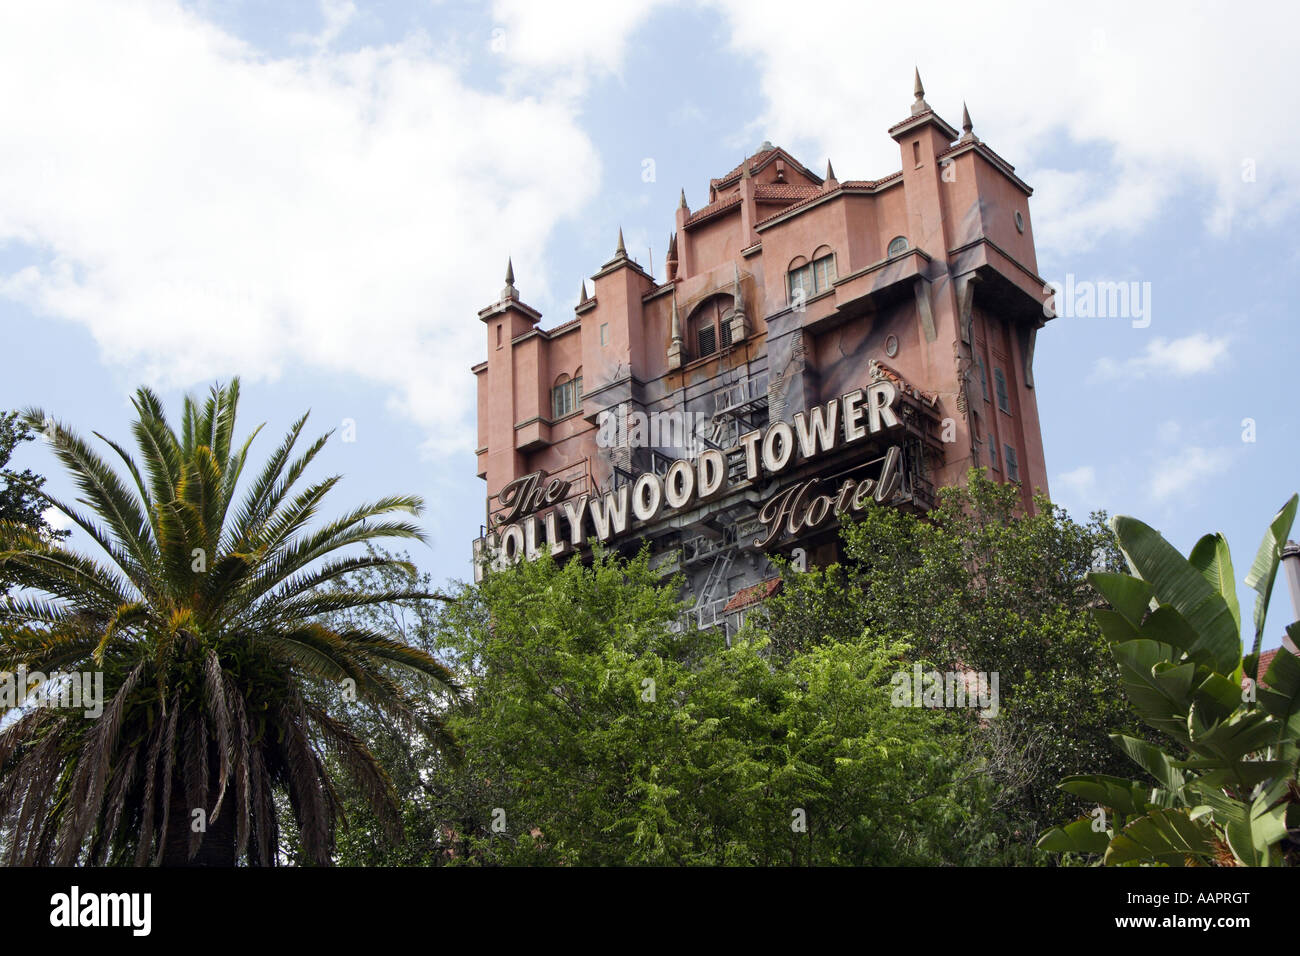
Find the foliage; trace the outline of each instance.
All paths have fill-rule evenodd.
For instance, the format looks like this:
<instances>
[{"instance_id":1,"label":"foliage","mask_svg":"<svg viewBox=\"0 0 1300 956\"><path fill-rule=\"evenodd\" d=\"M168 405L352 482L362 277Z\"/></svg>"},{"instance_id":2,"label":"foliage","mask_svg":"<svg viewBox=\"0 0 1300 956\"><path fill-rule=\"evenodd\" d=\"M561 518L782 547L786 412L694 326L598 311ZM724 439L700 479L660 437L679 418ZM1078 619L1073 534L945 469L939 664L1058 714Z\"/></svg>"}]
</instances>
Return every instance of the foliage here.
<instances>
[{"instance_id":1,"label":"foliage","mask_svg":"<svg viewBox=\"0 0 1300 956\"><path fill-rule=\"evenodd\" d=\"M354 845L348 862L495 864L839 864L968 862L979 857L982 837L969 823L989 794L988 774L967 753L963 725L939 711L891 707L890 675L908 663L905 646L866 634L820 645L775 666L761 633L743 636L727 647L718 634L679 629L678 582L659 580L644 554L629 562L599 552L592 563L556 564L549 556L488 575L479 586L465 587L437 617L437 646L455 665L466 694L447 721L464 751L464 763L427 765L405 808L411 835L400 851L378 856Z\"/></svg>"},{"instance_id":2,"label":"foliage","mask_svg":"<svg viewBox=\"0 0 1300 956\"><path fill-rule=\"evenodd\" d=\"M105 709L97 718L66 706L30 706L0 734L0 821L11 827L11 863L277 863L282 823L290 818L301 845L294 851L307 863L329 863L339 803L326 755L350 775L393 837L401 826L387 774L363 741L312 696L318 683L344 684L399 725L441 734L435 715L390 674L396 668L422 675L448 691L451 675L432 655L404 643L381 626L327 626L320 617L354 608L430 596L411 588L322 590L345 574L395 564L383 556L345 556L348 547L386 538L420 539L420 529L405 517L422 510L415 496L387 497L314 525L337 475L297 491L298 481L330 436L324 435L294 457L307 416L301 417L241 495L241 479L254 433L238 445L235 440L238 381L199 402L186 398L178 436L154 393L142 388L134 398L137 457L100 435L126 470L124 478L81 437L36 409L24 414L28 427L41 428L82 494L79 506L48 497L103 553L96 558L42 536L18 521L0 523L0 570L41 596L8 597L0 606L0 670L40 672L50 688L54 672L103 672Z\"/></svg>"},{"instance_id":3,"label":"foliage","mask_svg":"<svg viewBox=\"0 0 1300 956\"><path fill-rule=\"evenodd\" d=\"M21 419L17 411L0 413L0 522L22 525L53 541L68 537L68 531L52 529L44 517L44 501L40 491L46 479L27 468L17 472L10 467L11 456L16 448L24 442L32 440L34 434ZM0 574L0 592L5 591L7 582Z\"/></svg>"},{"instance_id":4,"label":"foliage","mask_svg":"<svg viewBox=\"0 0 1300 956\"><path fill-rule=\"evenodd\" d=\"M982 469L970 471L967 486L942 489L937 507L923 517L888 507L870 508L844 530L844 562L798 574L786 567L781 591L768 602L764 625L778 654L785 657L826 641L842 641L866 629L906 641L944 670L968 669L999 675L1000 710L996 718L971 733L999 786L998 804L983 822L1006 863L1051 859L1032 848L1036 833L1079 805L1055 786L1063 775L1099 767L1119 773L1124 761L1110 746L1108 734L1117 727L1142 737L1136 714L1112 691L1118 675L1100 630L1086 612L1097 600L1084 578L1093 567L1120 568L1122 560L1101 514L1081 525L1044 498L1037 499L1035 513L1022 515L1018 487L989 481Z\"/></svg>"},{"instance_id":5,"label":"foliage","mask_svg":"<svg viewBox=\"0 0 1300 956\"><path fill-rule=\"evenodd\" d=\"M1061 788L1101 807L1104 816L1077 820L1044 833L1040 845L1049 850L1100 855L1103 864L1275 865L1300 861L1300 846L1292 836L1300 826L1300 794L1296 777L1300 751L1300 659L1282 647L1259 683L1259 654L1272 587L1298 503L1294 495L1271 521L1245 582L1256 591L1253 651L1242 660L1241 617L1229 548L1222 534L1206 534L1185 558L1149 526L1134 518L1117 516L1113 526L1132 573L1093 573L1088 579L1110 606L1093 612L1112 647L1124 693L1146 722L1173 741L1175 747L1160 747L1117 733L1113 739L1119 748L1148 774L1139 782L1105 774L1073 775L1062 781ZM1293 639L1300 638L1299 621L1287 627Z\"/></svg>"}]
</instances>

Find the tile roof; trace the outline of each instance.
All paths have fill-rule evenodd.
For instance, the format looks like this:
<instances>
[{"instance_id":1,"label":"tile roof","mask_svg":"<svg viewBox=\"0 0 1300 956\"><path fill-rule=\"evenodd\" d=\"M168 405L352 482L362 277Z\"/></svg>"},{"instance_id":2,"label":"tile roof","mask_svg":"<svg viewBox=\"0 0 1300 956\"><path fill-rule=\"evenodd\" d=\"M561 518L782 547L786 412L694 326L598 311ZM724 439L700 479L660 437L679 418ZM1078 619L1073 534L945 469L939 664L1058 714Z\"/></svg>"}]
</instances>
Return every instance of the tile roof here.
<instances>
[{"instance_id":1,"label":"tile roof","mask_svg":"<svg viewBox=\"0 0 1300 956\"><path fill-rule=\"evenodd\" d=\"M840 191L841 187L819 188L812 194L774 212L755 223L756 226L760 225L810 203L824 196Z\"/></svg>"},{"instance_id":2,"label":"tile roof","mask_svg":"<svg viewBox=\"0 0 1300 956\"><path fill-rule=\"evenodd\" d=\"M776 148L761 151L743 161L723 176L716 179L711 179L711 185L715 186L729 181L739 176L746 162L750 164L751 172L755 171L767 158L777 151Z\"/></svg>"},{"instance_id":3,"label":"tile roof","mask_svg":"<svg viewBox=\"0 0 1300 956\"><path fill-rule=\"evenodd\" d=\"M796 200L806 198L817 194L822 190L818 186L807 184L783 183L755 183L755 199L787 199Z\"/></svg>"},{"instance_id":4,"label":"tile roof","mask_svg":"<svg viewBox=\"0 0 1300 956\"><path fill-rule=\"evenodd\" d=\"M879 180L871 181L857 180L840 182L838 186L828 187L808 187L811 191L797 201L788 206L775 211L757 222L756 226L762 225L793 210L800 208L822 197L827 196L842 190L874 189L901 177L903 172L898 171Z\"/></svg>"},{"instance_id":5,"label":"tile roof","mask_svg":"<svg viewBox=\"0 0 1300 956\"><path fill-rule=\"evenodd\" d=\"M739 205L742 197L737 193L709 204L692 213L686 220L686 225L692 224L735 205Z\"/></svg>"}]
</instances>

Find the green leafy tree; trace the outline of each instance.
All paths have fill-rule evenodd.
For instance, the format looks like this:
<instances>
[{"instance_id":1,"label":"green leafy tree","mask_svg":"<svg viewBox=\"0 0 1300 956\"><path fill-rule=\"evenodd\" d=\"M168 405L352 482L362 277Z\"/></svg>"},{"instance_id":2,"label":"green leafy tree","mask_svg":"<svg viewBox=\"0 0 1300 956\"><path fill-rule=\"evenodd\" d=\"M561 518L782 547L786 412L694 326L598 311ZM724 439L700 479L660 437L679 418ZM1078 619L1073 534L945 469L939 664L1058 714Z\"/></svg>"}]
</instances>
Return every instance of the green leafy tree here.
<instances>
[{"instance_id":1,"label":"green leafy tree","mask_svg":"<svg viewBox=\"0 0 1300 956\"><path fill-rule=\"evenodd\" d=\"M405 723L392 721L384 709L331 683L316 685L312 695L364 742L387 771L403 821L403 838L397 842L385 839L385 822L375 811L364 789L345 775L339 774L338 794L347 825L338 831L336 863L355 866L434 866L447 861L442 819L464 819L470 814L462 802L474 807L483 803L471 792L445 786L451 770L462 765L461 752ZM339 630L362 628L387 632L407 645L435 656L441 600L413 599L355 606L325 616L329 627ZM345 575L330 584L330 590L370 592L434 592L431 575L414 571L408 555L395 555L368 543L367 554L384 559ZM443 715L454 700L444 681L402 668L388 667L388 676L432 714ZM326 759L331 766L338 762L332 756Z\"/></svg>"},{"instance_id":2,"label":"green leafy tree","mask_svg":"<svg viewBox=\"0 0 1300 956\"><path fill-rule=\"evenodd\" d=\"M1040 846L1053 851L1097 855L1101 864L1230 865L1265 866L1300 862L1300 790L1297 786L1297 765L1300 760L1300 660L1282 647L1263 676L1259 674L1260 650L1271 593L1285 543L1296 514L1298 497L1293 496L1271 521L1244 583L1256 591L1253 650L1242 660L1240 609L1229 548L1222 534L1204 535L1185 558L1149 526L1132 517L1116 517L1113 526L1132 573L1091 573L1089 580L1110 606L1093 612L1111 645L1124 694L1148 724L1173 743L1162 747L1119 732L1113 742L1148 775L1138 781L1111 774L1071 775L1061 782L1062 789L1096 806L1098 811L1044 833ZM1299 621L1287 627L1292 639L1300 639Z\"/></svg>"},{"instance_id":3,"label":"green leafy tree","mask_svg":"<svg viewBox=\"0 0 1300 956\"><path fill-rule=\"evenodd\" d=\"M354 780L391 837L401 825L387 774L363 741L312 696L320 682L347 686L396 722L440 734L436 716L390 675L393 667L412 671L451 690L450 674L437 660L378 626L327 626L322 616L371 605L430 596L412 588L344 590L327 586L349 572L393 565L385 556L347 554L348 547L386 538L418 539L419 498L391 496L314 524L338 475L299 489L299 480L330 437L325 434L295 454L307 416L301 417L246 488L240 483L254 433L236 444L237 380L200 402L186 398L179 435L169 424L157 396L141 388L134 399L137 460L116 442L101 438L125 470L125 478L73 431L35 409L24 414L30 428L41 428L81 493L80 506L49 498L103 553L93 558L11 521L0 525L0 570L40 596L8 597L0 607L0 670L41 673L101 671L104 684L103 713L90 718L67 706L30 706L0 734L0 819L11 829L10 863L276 864L282 826L297 834L296 859L315 864L330 863L339 803L327 756Z\"/></svg>"},{"instance_id":4,"label":"green leafy tree","mask_svg":"<svg viewBox=\"0 0 1300 956\"><path fill-rule=\"evenodd\" d=\"M1119 568L1122 560L1101 514L1082 525L1040 496L1033 514L1022 513L1017 486L990 481L981 470L971 470L966 486L942 489L937 507L925 516L886 507L872 507L843 531L844 563L800 573L785 567L782 590L767 603L764 624L777 655L785 658L822 643L848 640L867 629L906 642L941 671L972 670L999 675L1000 708L995 719L981 723L968 711L973 739L1000 787L984 824L1008 864L1051 859L1033 849L1037 833L1079 804L1055 787L1063 775L1097 767L1118 771L1124 762L1109 744L1108 734L1119 727L1143 736L1136 713L1112 692L1118 675L1101 632L1086 612L1097 600L1085 577L1093 568Z\"/></svg>"},{"instance_id":5,"label":"green leafy tree","mask_svg":"<svg viewBox=\"0 0 1300 956\"><path fill-rule=\"evenodd\" d=\"M979 857L981 835L969 825L992 788L985 766L970 757L963 723L941 712L893 706L891 676L906 664L906 646L862 633L775 662L762 631L744 632L728 647L718 633L680 630L679 582L660 580L644 555L627 562L599 552L588 567L576 560L559 566L548 556L488 575L480 585L464 588L438 618L439 648L456 666L467 693L447 721L464 751L464 764L431 766L426 793L435 829L420 840L421 860L497 864L798 864L951 863Z\"/></svg>"},{"instance_id":6,"label":"green leafy tree","mask_svg":"<svg viewBox=\"0 0 1300 956\"><path fill-rule=\"evenodd\" d=\"M29 469L17 471L10 467L11 456L19 445L34 438L34 434L21 419L17 410L0 414L0 522L22 525L53 541L68 537L68 531L53 529L44 518L45 501L40 492L46 479ZM0 592L4 591L8 583L0 573Z\"/></svg>"}]
</instances>

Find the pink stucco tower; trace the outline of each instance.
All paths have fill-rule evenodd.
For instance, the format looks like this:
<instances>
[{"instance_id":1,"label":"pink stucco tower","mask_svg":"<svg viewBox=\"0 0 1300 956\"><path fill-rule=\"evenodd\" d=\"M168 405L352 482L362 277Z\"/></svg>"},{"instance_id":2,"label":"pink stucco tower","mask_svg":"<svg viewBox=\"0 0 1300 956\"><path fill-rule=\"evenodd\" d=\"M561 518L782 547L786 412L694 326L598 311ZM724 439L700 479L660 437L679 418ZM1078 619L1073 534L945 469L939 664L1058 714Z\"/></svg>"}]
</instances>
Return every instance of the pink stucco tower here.
<instances>
[{"instance_id":1,"label":"pink stucco tower","mask_svg":"<svg viewBox=\"0 0 1300 956\"><path fill-rule=\"evenodd\" d=\"M478 383L478 475L486 481L488 535L521 475L563 479L565 496L598 495L709 448L720 450L739 475L740 438L873 382L890 381L899 395L900 430L886 440L901 443L907 467L895 505L928 508L936 486L960 482L973 464L1020 485L1027 509L1034 491L1048 491L1032 369L1035 336L1046 320L1046 283L1038 276L1026 186L1013 167L976 136L965 109L960 133L929 108L918 74L910 113L887 132L898 143L901 168L873 180L839 179L828 161L824 177L769 142L709 186L709 202L692 211L683 196L676 211L662 282L628 257L620 234L614 255L594 273L591 295L584 280L572 319L543 330L539 313L521 300L510 268L499 300L478 313L486 329L487 359L472 368ZM765 557L747 545L746 526L775 483L738 481L719 500L641 526L624 536L631 546L647 540L687 571L699 603L725 608L769 573ZM802 464L803 475L838 477L880 449L869 441L852 454L822 456ZM634 420L670 411L683 415L684 434L640 434ZM806 548L813 557L833 554L833 527L781 545Z\"/></svg>"}]
</instances>

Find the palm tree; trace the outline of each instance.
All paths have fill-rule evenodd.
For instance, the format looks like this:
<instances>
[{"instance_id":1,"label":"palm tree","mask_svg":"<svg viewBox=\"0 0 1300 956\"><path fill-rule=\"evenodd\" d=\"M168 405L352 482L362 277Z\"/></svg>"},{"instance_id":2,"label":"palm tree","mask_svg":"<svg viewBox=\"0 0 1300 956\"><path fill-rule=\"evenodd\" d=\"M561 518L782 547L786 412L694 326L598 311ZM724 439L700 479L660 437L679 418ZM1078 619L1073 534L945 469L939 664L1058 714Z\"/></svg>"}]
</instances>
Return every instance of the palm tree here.
<instances>
[{"instance_id":1,"label":"palm tree","mask_svg":"<svg viewBox=\"0 0 1300 956\"><path fill-rule=\"evenodd\" d=\"M380 552L359 556L342 549L384 538L424 539L417 525L396 515L419 515L423 502L412 496L387 497L315 526L313 521L338 475L294 492L296 483L330 437L327 433L293 458L307 415L301 417L236 503L236 493L255 432L232 451L239 391L237 378L200 403L186 397L180 436L169 426L159 399L146 387L136 391L133 429L140 464L121 446L95 433L123 461L126 479L71 430L34 408L23 413L30 427L43 433L81 491L80 507L49 497L104 553L93 558L14 523L0 524L0 569L25 589L0 601L0 670L44 675L103 672L103 714L93 719L68 706L30 706L0 734L0 829L8 830L10 864L276 865L281 821L292 815L307 862L329 864L340 807L331 777L340 770L353 778L394 837L401 820L387 774L360 739L320 704L322 688L375 706L405 727L430 734L447 746L433 706L456 692L450 673L437 659L380 630L337 623L340 611L384 602L441 597L413 590L348 591L337 578L366 567L412 567Z\"/></svg>"}]
</instances>

